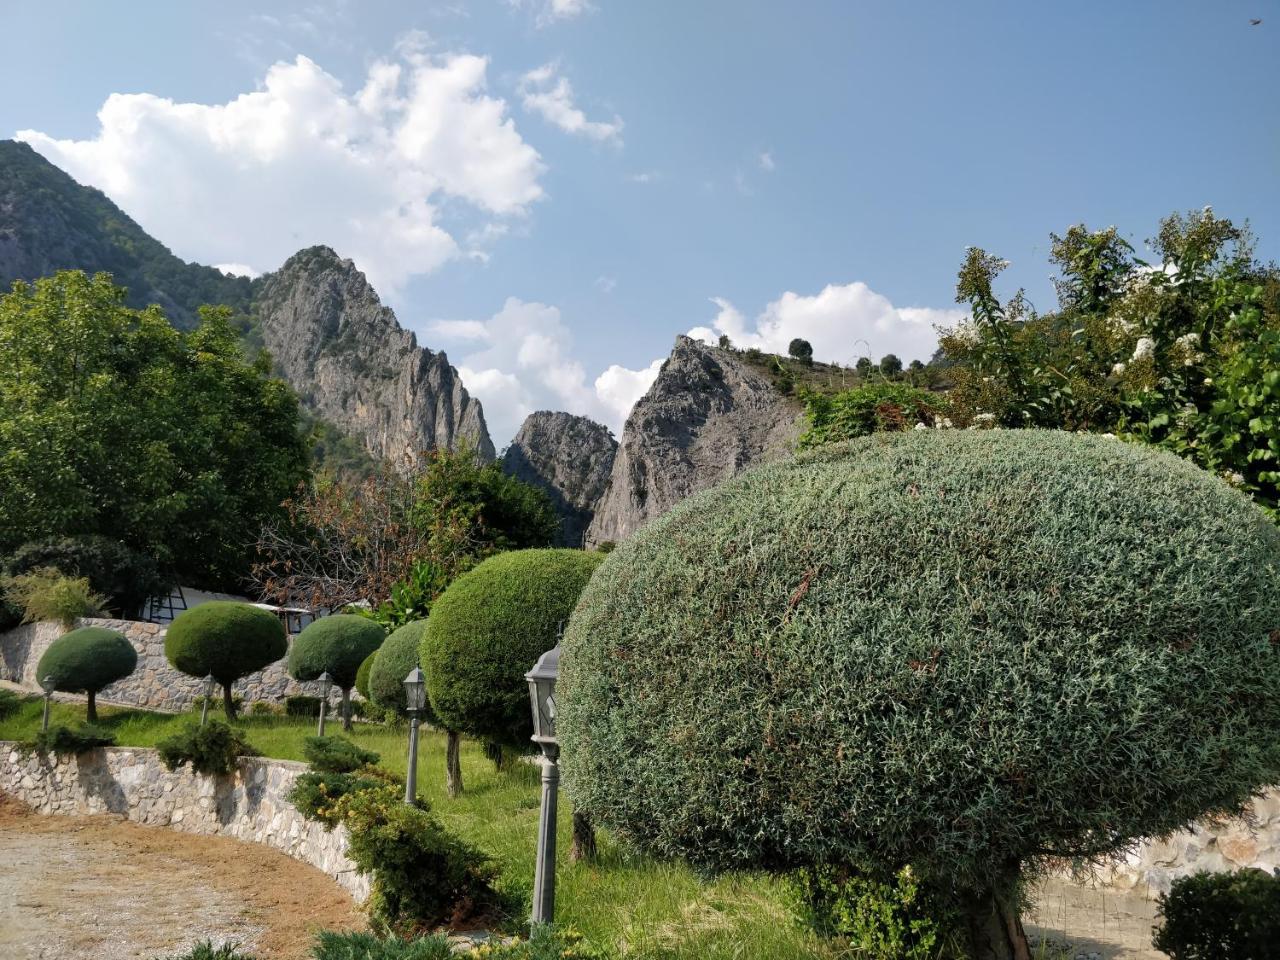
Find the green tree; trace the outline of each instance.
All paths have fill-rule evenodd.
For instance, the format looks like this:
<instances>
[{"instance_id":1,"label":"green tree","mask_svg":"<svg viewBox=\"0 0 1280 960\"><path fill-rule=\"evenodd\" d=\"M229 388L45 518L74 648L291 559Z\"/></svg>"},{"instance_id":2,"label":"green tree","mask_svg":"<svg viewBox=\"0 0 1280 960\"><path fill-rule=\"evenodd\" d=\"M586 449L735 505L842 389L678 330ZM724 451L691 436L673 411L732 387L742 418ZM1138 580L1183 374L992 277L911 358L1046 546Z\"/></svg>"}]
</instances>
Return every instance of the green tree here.
<instances>
[{"instance_id":1,"label":"green tree","mask_svg":"<svg viewBox=\"0 0 1280 960\"><path fill-rule=\"evenodd\" d=\"M885 355L881 360L879 366L880 371L886 378L895 378L902 372L903 366L902 362L898 356L891 353Z\"/></svg>"},{"instance_id":2,"label":"green tree","mask_svg":"<svg viewBox=\"0 0 1280 960\"><path fill-rule=\"evenodd\" d=\"M200 327L186 335L173 329L155 306L137 312L124 306L124 292L106 275L67 271L29 285L18 281L0 303L0 553L27 542L55 536L102 534L148 554L191 583L229 587L248 571L251 538L307 474L307 449L298 431L298 400L284 383L269 377L269 357L246 363L225 309L203 309Z\"/></svg>"},{"instance_id":3,"label":"green tree","mask_svg":"<svg viewBox=\"0 0 1280 960\"><path fill-rule=\"evenodd\" d=\"M813 349L809 341L801 338L795 338L790 341L788 348L788 355L798 361L807 365L812 363L813 359Z\"/></svg>"},{"instance_id":4,"label":"green tree","mask_svg":"<svg viewBox=\"0 0 1280 960\"><path fill-rule=\"evenodd\" d=\"M824 447L747 473L674 507L607 557L586 586L565 632L556 697L565 786L575 805L641 851L690 859L713 869L788 869L845 864L886 883L905 866L965 916L974 958L1009 958L1024 945L1016 908L1024 874L1055 858L1104 859L1140 838L1177 830L1208 813L1238 813L1259 788L1280 779L1280 533L1248 498L1166 450L1097 436L1045 430L913 430Z\"/></svg>"},{"instance_id":5,"label":"green tree","mask_svg":"<svg viewBox=\"0 0 1280 960\"><path fill-rule=\"evenodd\" d=\"M874 367L873 363L870 358L865 356L858 358L855 365L855 369L858 375L864 378L869 377L873 371Z\"/></svg>"},{"instance_id":6,"label":"green tree","mask_svg":"<svg viewBox=\"0 0 1280 960\"><path fill-rule=\"evenodd\" d=\"M260 670L285 656L288 646L283 625L271 612L251 604L226 601L213 601L198 605L178 615L167 630L164 643L166 658L175 669L189 676L201 678L211 675L223 688L224 711L229 721L235 719L235 705L231 688L236 681Z\"/></svg>"},{"instance_id":7,"label":"green tree","mask_svg":"<svg viewBox=\"0 0 1280 960\"><path fill-rule=\"evenodd\" d=\"M137 652L127 638L117 632L99 627L83 627L66 633L52 642L37 664L38 679L51 678L55 690L87 694L87 722L97 722L96 694L106 686L130 675L137 666Z\"/></svg>"},{"instance_id":8,"label":"green tree","mask_svg":"<svg viewBox=\"0 0 1280 960\"><path fill-rule=\"evenodd\" d=\"M317 619L295 637L288 658L288 673L297 681L310 683L326 672L342 695L343 730L351 730L350 690L355 685L358 672L365 660L381 646L387 634L379 624L365 617L339 614Z\"/></svg>"}]
</instances>

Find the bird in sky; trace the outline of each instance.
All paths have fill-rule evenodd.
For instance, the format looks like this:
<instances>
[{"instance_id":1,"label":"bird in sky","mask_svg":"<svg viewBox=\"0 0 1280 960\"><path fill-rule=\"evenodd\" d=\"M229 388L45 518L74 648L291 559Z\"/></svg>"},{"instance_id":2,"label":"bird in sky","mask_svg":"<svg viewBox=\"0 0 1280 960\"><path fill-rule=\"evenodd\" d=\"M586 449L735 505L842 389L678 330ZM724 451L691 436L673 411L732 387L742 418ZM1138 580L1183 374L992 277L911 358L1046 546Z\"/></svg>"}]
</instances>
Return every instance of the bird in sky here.
<instances>
[{"instance_id":1,"label":"bird in sky","mask_svg":"<svg viewBox=\"0 0 1280 960\"><path fill-rule=\"evenodd\" d=\"M1262 24L1262 19L1250 19L1250 26L1257 26Z\"/></svg>"}]
</instances>

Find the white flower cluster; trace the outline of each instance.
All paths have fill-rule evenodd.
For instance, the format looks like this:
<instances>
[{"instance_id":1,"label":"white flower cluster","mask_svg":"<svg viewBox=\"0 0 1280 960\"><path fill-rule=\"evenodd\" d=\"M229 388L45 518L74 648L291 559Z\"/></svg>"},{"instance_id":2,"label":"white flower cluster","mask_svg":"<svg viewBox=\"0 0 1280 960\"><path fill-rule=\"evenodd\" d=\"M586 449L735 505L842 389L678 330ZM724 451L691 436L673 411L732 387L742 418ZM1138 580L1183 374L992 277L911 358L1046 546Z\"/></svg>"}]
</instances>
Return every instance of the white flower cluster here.
<instances>
[{"instance_id":1,"label":"white flower cluster","mask_svg":"<svg viewBox=\"0 0 1280 960\"><path fill-rule=\"evenodd\" d=\"M1149 337L1140 337L1137 342L1130 362L1136 362L1154 357L1155 349L1155 341Z\"/></svg>"}]
</instances>

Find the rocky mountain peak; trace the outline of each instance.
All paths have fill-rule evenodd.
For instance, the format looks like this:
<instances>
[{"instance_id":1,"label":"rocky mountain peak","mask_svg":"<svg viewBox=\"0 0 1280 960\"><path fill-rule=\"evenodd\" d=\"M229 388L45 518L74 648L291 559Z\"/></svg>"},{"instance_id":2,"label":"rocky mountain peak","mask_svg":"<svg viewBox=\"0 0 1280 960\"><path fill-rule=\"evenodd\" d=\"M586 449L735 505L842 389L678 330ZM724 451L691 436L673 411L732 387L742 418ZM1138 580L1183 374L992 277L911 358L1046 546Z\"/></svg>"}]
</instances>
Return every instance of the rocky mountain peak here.
<instances>
[{"instance_id":1,"label":"rocky mountain peak","mask_svg":"<svg viewBox=\"0 0 1280 960\"><path fill-rule=\"evenodd\" d=\"M623 540L648 520L661 514L686 496L729 479L752 466L789 455L799 432L800 403L780 393L766 377L731 351L714 347L681 335L648 392L635 405L626 423L607 491L595 513L586 541L591 544Z\"/></svg>"},{"instance_id":2,"label":"rocky mountain peak","mask_svg":"<svg viewBox=\"0 0 1280 960\"><path fill-rule=\"evenodd\" d=\"M618 445L607 427L588 418L563 412L539 411L528 416L505 453L503 467L506 473L542 489L547 493L561 518L562 530L558 545L576 547L582 545L598 504L606 492Z\"/></svg>"},{"instance_id":3,"label":"rocky mountain peak","mask_svg":"<svg viewBox=\"0 0 1280 960\"><path fill-rule=\"evenodd\" d=\"M306 404L345 432L362 439L371 454L397 463L426 449L454 449L468 443L486 461L495 456L479 401L471 397L445 355L419 347L413 334L400 326L393 311L382 303L362 272L327 246L316 246L297 252L277 271L260 280L255 309L261 324L264 343L275 361L276 371L296 388Z\"/></svg>"}]
</instances>

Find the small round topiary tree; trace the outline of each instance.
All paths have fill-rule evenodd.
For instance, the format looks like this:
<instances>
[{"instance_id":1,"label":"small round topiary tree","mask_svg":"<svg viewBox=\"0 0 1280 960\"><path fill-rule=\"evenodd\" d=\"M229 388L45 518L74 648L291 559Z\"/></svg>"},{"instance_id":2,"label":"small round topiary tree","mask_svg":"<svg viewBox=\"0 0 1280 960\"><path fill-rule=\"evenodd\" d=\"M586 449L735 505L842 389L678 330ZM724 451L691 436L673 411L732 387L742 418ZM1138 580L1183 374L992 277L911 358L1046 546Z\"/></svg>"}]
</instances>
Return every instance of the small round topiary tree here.
<instances>
[{"instance_id":1,"label":"small round topiary tree","mask_svg":"<svg viewBox=\"0 0 1280 960\"><path fill-rule=\"evenodd\" d=\"M53 641L38 662L36 675L39 681L52 677L55 691L85 693L87 697L86 719L90 722L97 722L96 694L106 686L130 675L137 666L137 653L129 640L120 633L100 627L83 627L67 633Z\"/></svg>"},{"instance_id":2,"label":"small round topiary tree","mask_svg":"<svg viewBox=\"0 0 1280 960\"><path fill-rule=\"evenodd\" d=\"M313 681L327 672L342 694L343 730L351 730L350 690L354 686L359 668L366 658L380 647L386 636L384 628L375 621L358 615L339 614L317 619L297 635L289 652L288 671L293 678L301 682Z\"/></svg>"},{"instance_id":3,"label":"small round topiary tree","mask_svg":"<svg viewBox=\"0 0 1280 960\"><path fill-rule=\"evenodd\" d=\"M406 709L405 691L403 681L419 662L421 641L427 624L425 619L409 623L392 632L380 648L375 656L369 679L369 696L376 705L402 716ZM437 723L428 701L427 714L422 718L430 723Z\"/></svg>"},{"instance_id":4,"label":"small round topiary tree","mask_svg":"<svg viewBox=\"0 0 1280 960\"><path fill-rule=\"evenodd\" d=\"M370 699L369 688L369 679L372 666L377 654L376 650L366 657L357 671L355 682L355 690L368 701Z\"/></svg>"},{"instance_id":5,"label":"small round topiary tree","mask_svg":"<svg viewBox=\"0 0 1280 960\"><path fill-rule=\"evenodd\" d=\"M772 870L838 863L886 874L906 865L956 899L976 958L1026 956L1016 902L1022 872L1049 857L1106 857L1140 837L1173 831L1209 811L1237 811L1257 788L1280 779L1280 532L1245 496L1171 453L1103 437L1032 431L919 431L868 437L756 470L681 504L610 554L584 593L564 637L557 700L565 782L571 800L639 848L711 867Z\"/></svg>"},{"instance_id":6,"label":"small round topiary tree","mask_svg":"<svg viewBox=\"0 0 1280 960\"><path fill-rule=\"evenodd\" d=\"M439 721L451 734L466 733L493 743L529 749L532 727L526 674L540 655L556 644L559 631L604 555L569 549L537 549L494 555L454 581L434 604L423 635L420 654L432 708Z\"/></svg>"},{"instance_id":7,"label":"small round topiary tree","mask_svg":"<svg viewBox=\"0 0 1280 960\"><path fill-rule=\"evenodd\" d=\"M246 603L227 601L211 601L191 608L178 615L168 628L165 638L165 655L174 668L187 675L200 678L210 675L222 686L225 714L228 721L235 719L235 706L231 688L236 681L260 670L286 655L288 644L283 625L271 611Z\"/></svg>"}]
</instances>

